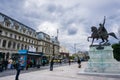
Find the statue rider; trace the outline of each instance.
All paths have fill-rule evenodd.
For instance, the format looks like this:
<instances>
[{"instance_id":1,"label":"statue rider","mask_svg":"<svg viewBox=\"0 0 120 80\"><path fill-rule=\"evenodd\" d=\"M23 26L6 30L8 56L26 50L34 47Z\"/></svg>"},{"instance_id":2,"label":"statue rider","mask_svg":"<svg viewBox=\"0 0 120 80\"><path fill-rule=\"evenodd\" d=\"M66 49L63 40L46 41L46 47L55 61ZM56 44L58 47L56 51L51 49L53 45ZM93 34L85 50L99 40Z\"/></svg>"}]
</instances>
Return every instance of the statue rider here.
<instances>
[{"instance_id":1,"label":"statue rider","mask_svg":"<svg viewBox=\"0 0 120 80\"><path fill-rule=\"evenodd\" d=\"M106 34L108 33L104 26L105 24L106 17L104 15L104 20L102 25L101 23L99 24L100 28L99 26L98 31L99 37L104 38L101 36L108 36Z\"/></svg>"}]
</instances>

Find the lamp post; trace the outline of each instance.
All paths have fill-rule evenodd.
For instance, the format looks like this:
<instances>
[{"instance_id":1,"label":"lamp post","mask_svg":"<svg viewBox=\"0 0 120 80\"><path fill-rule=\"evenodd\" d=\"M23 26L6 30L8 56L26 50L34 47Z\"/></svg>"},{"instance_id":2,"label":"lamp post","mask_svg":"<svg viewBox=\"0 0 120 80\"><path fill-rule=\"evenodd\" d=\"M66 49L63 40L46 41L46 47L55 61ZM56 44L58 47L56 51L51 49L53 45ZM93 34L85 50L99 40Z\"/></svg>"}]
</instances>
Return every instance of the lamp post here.
<instances>
[{"instance_id":1,"label":"lamp post","mask_svg":"<svg viewBox=\"0 0 120 80\"><path fill-rule=\"evenodd\" d=\"M76 42L74 45L75 53L76 55Z\"/></svg>"},{"instance_id":2,"label":"lamp post","mask_svg":"<svg viewBox=\"0 0 120 80\"><path fill-rule=\"evenodd\" d=\"M53 43L53 56L55 56L55 50L54 52L55 48L54 49L55 45Z\"/></svg>"}]
</instances>

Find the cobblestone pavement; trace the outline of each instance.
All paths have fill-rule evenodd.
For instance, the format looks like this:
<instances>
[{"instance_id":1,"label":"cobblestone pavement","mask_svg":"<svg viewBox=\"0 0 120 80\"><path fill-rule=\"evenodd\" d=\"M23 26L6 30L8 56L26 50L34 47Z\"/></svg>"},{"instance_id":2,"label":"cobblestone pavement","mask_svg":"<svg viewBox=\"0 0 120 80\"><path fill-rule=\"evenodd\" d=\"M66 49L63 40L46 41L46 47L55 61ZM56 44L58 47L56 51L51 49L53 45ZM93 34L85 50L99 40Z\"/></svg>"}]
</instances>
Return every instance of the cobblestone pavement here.
<instances>
[{"instance_id":1,"label":"cobblestone pavement","mask_svg":"<svg viewBox=\"0 0 120 80\"><path fill-rule=\"evenodd\" d=\"M77 64L73 64L69 66L69 65L57 67L56 68L55 67L53 71L49 71L49 69L47 69L39 71L40 70L36 71L22 74L20 74L19 80L120 80L120 79L119 75L118 77L102 76L96 76L82 75L78 74L78 72L82 71L84 67L85 64L86 66L86 62L83 62L82 64L82 68L78 68L78 65ZM0 80L14 80L15 76L16 75L12 75L10 76L0 77Z\"/></svg>"}]
</instances>

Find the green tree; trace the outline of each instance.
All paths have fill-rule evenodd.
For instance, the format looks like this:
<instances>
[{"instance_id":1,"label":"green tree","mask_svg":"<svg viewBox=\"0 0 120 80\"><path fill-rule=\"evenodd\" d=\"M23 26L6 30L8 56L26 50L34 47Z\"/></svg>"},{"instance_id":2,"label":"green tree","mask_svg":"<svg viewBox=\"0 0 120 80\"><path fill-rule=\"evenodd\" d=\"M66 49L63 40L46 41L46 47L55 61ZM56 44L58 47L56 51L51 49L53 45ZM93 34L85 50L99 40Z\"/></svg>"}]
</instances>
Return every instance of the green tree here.
<instances>
[{"instance_id":1,"label":"green tree","mask_svg":"<svg viewBox=\"0 0 120 80\"><path fill-rule=\"evenodd\" d=\"M120 61L120 43L117 43L112 45L113 50L113 54L114 58L118 61Z\"/></svg>"},{"instance_id":2,"label":"green tree","mask_svg":"<svg viewBox=\"0 0 120 80\"><path fill-rule=\"evenodd\" d=\"M74 56L69 56L70 59L74 59Z\"/></svg>"}]
</instances>

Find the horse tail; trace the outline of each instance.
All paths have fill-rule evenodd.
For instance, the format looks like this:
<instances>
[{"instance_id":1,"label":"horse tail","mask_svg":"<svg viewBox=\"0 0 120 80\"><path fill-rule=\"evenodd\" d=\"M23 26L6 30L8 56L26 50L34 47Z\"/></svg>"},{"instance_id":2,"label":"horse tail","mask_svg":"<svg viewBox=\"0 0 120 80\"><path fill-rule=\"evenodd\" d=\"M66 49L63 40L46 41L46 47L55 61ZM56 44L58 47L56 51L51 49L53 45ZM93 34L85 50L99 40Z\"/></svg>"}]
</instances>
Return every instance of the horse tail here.
<instances>
[{"instance_id":1,"label":"horse tail","mask_svg":"<svg viewBox=\"0 0 120 80\"><path fill-rule=\"evenodd\" d=\"M117 39L118 39L115 34L115 33L112 32L107 34L109 35Z\"/></svg>"}]
</instances>

